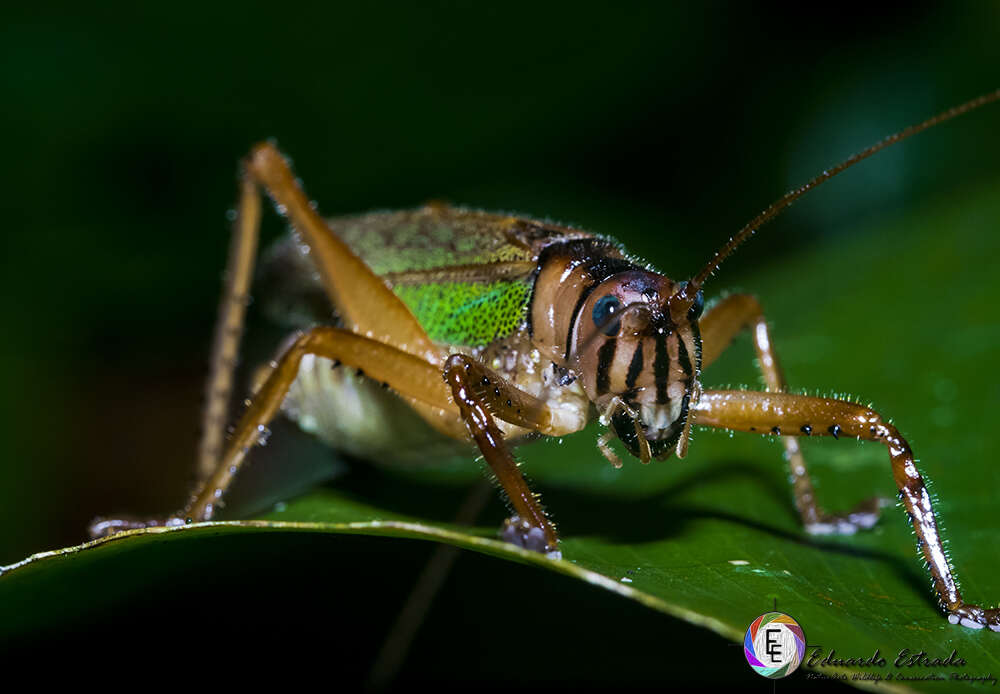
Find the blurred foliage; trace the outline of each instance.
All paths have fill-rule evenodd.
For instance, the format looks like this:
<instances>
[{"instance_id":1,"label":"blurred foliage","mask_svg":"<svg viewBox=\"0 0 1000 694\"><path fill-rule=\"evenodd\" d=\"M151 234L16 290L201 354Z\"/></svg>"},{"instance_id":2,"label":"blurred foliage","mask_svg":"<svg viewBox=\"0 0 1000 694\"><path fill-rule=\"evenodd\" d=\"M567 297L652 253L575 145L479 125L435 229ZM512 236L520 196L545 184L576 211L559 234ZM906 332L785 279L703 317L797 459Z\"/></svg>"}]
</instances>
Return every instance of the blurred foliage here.
<instances>
[{"instance_id":1,"label":"blurred foliage","mask_svg":"<svg viewBox=\"0 0 1000 694\"><path fill-rule=\"evenodd\" d=\"M411 206L431 198L558 219L614 236L673 276L689 274L735 229L781 192L887 133L996 86L998 5L917 3L898 8L815 8L810 16L795 4L649 3L614 12L584 4L487 7L454 4L327 7L305 13L241 5L143 6L111 3L63 10L5 9L0 29L0 74L7 124L3 170L7 229L0 238L6 387L0 390L0 563L80 541L90 517L120 510L155 514L181 505L191 480L203 374L228 235L225 212L234 199L236 163L253 141L275 136L325 213ZM942 489L952 471L989 456L989 413L999 393L991 374L995 326L987 249L995 232L995 208L961 207L970 192L994 184L1000 131L989 108L883 153L802 201L725 266L712 289L741 288L762 294L792 384L871 397L909 433L942 492L950 531L959 528L977 545L975 502ZM228 578L250 579L242 599L270 585L321 586L338 563L323 552L367 562L357 600L373 613L369 628L376 642L427 550L400 542L295 538L308 562L277 540L250 539L232 556L193 552L184 582L204 599ZM699 453L720 437L700 435L684 467L626 471L615 482L592 446L592 433L571 440L588 469L551 489L546 469L556 444L524 449L529 468L567 534L574 513L596 526L637 506L613 501L640 488L663 494L655 475L694 482L713 473ZM627 636L630 648L607 647L605 677L624 667L639 680L674 628L693 644L692 631L540 577L523 600L532 615L551 609L569 634L582 633L574 598L594 606L592 647ZM478 620L467 614L474 595L495 596L524 574L470 561L473 579L458 573L427 631L430 644L456 630L487 654L506 636L496 625L511 609L474 602ZM420 517L447 522L462 495L445 482L411 488L379 471L353 465L343 483L363 496L382 487L422 499ZM926 249L902 232L885 238L871 219L921 210L950 193L948 227L923 226ZM107 616L119 632L150 635L167 628L169 606L198 601L190 591L172 603L160 582L154 600L161 617ZM708 383L757 383L748 358L733 356L708 375ZM725 449L738 466L775 447L743 438ZM418 678L447 674L448 655L426 645ZM279 612L261 608L214 625L280 624ZM869 264L884 273L846 299L840 288ZM932 312L925 306L943 287L966 287ZM66 605L92 594L98 586L62 587ZM978 222L958 243L944 236L958 220ZM980 495L995 487L996 473L977 468ZM338 601L316 591L317 611L332 614ZM860 460L881 465L881 453L863 448ZM487 667L471 659L453 678ZM283 231L272 215L264 237ZM259 554L250 576L238 566ZM909 320L921 329L903 340ZM262 559L281 557L281 571Z\"/></svg>"}]
</instances>

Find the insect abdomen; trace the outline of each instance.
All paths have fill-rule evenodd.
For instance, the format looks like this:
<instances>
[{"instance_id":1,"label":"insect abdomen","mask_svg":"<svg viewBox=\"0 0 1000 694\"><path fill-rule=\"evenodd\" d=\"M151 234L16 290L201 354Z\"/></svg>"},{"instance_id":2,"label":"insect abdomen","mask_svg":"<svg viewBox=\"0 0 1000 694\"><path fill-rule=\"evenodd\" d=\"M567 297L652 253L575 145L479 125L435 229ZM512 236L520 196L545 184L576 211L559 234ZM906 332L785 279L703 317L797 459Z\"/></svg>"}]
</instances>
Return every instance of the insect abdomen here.
<instances>
[{"instance_id":1,"label":"insect abdomen","mask_svg":"<svg viewBox=\"0 0 1000 694\"><path fill-rule=\"evenodd\" d=\"M351 368L335 365L328 359L307 354L302 360L297 377L288 392L282 406L283 411L305 431L313 434L333 448L376 463L395 464L414 464L469 453L469 444L444 436L431 427L402 399L376 382L359 375Z\"/></svg>"}]
</instances>

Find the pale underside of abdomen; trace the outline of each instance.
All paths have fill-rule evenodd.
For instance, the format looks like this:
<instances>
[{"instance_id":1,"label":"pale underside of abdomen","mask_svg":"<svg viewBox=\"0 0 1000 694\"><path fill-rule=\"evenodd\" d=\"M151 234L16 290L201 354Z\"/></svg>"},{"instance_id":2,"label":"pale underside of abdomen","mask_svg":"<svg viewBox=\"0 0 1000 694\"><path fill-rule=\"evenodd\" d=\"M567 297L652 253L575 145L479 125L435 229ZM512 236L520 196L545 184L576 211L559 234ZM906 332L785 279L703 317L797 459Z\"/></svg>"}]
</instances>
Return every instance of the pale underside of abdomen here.
<instances>
[{"instance_id":1,"label":"pale underside of abdomen","mask_svg":"<svg viewBox=\"0 0 1000 694\"><path fill-rule=\"evenodd\" d=\"M298 375L288 392L282 406L284 413L305 431L314 435L333 448L377 464L408 465L441 462L456 456L473 457L477 454L473 443L455 440L440 433L431 427L400 397L373 381L357 374L355 369L345 366L334 367L329 359L306 354L302 360Z\"/></svg>"}]
</instances>

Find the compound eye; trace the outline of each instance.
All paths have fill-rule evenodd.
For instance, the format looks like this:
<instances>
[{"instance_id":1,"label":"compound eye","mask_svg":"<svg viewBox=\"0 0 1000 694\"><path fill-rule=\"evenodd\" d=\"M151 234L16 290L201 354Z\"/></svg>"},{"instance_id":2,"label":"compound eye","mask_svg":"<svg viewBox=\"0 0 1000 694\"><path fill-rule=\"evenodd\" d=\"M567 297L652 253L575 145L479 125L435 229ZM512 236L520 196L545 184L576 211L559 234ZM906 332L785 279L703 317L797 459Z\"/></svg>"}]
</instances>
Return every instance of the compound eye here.
<instances>
[{"instance_id":1,"label":"compound eye","mask_svg":"<svg viewBox=\"0 0 1000 694\"><path fill-rule=\"evenodd\" d=\"M703 291L699 290L695 297L694 301L689 309L687 316L689 321L696 321L702 315L704 308L704 298ZM679 286L680 291L682 291L688 286L688 281L682 281Z\"/></svg>"},{"instance_id":2,"label":"compound eye","mask_svg":"<svg viewBox=\"0 0 1000 694\"><path fill-rule=\"evenodd\" d=\"M695 321L702 315L704 308L704 297L703 292L699 290L692 305L689 310L688 315L688 319L691 321Z\"/></svg>"},{"instance_id":3,"label":"compound eye","mask_svg":"<svg viewBox=\"0 0 1000 694\"><path fill-rule=\"evenodd\" d=\"M592 315L595 326L608 336L613 336L617 335L620 329L620 320L613 320L613 316L618 313L621 307L621 303L619 299L612 295L605 295L598 300L594 305Z\"/></svg>"}]
</instances>

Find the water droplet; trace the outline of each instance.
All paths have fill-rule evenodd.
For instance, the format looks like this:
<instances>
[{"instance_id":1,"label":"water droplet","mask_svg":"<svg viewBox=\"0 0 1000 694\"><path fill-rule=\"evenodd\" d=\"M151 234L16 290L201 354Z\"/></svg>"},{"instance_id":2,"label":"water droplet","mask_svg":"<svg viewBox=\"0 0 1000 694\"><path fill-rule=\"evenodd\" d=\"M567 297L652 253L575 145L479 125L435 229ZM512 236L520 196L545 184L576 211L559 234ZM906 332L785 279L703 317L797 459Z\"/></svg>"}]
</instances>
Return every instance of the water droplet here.
<instances>
[{"instance_id":1,"label":"water droplet","mask_svg":"<svg viewBox=\"0 0 1000 694\"><path fill-rule=\"evenodd\" d=\"M271 432L266 426L262 425L258 425L257 429L258 435L257 444L260 446L266 446L270 436Z\"/></svg>"},{"instance_id":2,"label":"water droplet","mask_svg":"<svg viewBox=\"0 0 1000 694\"><path fill-rule=\"evenodd\" d=\"M234 209L230 209L226 211L226 219L231 222L236 221L237 217L237 211Z\"/></svg>"}]
</instances>

